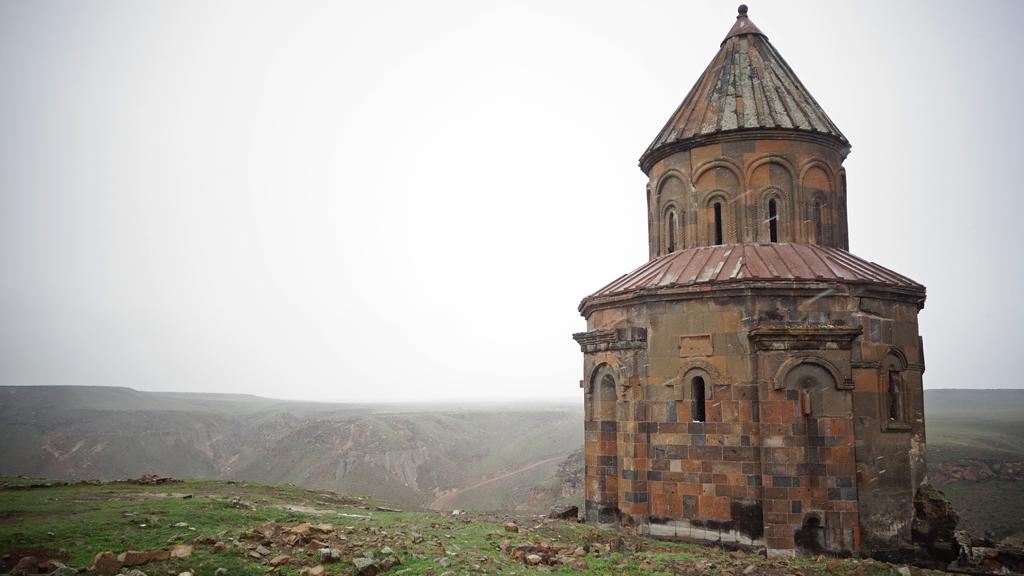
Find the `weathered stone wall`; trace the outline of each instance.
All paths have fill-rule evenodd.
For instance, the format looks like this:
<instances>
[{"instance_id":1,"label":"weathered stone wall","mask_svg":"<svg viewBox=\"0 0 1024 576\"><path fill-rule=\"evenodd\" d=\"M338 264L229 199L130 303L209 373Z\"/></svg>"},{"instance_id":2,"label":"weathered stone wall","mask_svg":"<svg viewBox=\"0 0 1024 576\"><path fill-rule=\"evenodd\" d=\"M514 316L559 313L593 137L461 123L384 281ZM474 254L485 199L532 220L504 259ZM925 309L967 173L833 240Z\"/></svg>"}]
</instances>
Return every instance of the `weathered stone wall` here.
<instances>
[{"instance_id":1,"label":"weathered stone wall","mask_svg":"<svg viewBox=\"0 0 1024 576\"><path fill-rule=\"evenodd\" d=\"M776 554L872 550L909 542L914 492L924 480L923 403L916 300L904 294L837 283L783 287L775 283L751 283L663 295L649 294L588 313L588 332L577 336L585 353L587 521L604 526L623 521L646 533L766 548ZM888 377L900 378L903 421L889 418ZM698 411L699 389L703 391L703 421ZM887 459L893 464L885 470L878 465Z\"/></svg>"},{"instance_id":2,"label":"weathered stone wall","mask_svg":"<svg viewBox=\"0 0 1024 576\"><path fill-rule=\"evenodd\" d=\"M748 140L700 146L670 156L654 164L650 171L647 189L650 259L678 250L714 245L714 203L721 204L723 243L769 243L771 226L769 203L775 200L777 242L804 243L847 249L846 180L840 153L835 143L795 140L791 136L783 140Z\"/></svg>"}]
</instances>

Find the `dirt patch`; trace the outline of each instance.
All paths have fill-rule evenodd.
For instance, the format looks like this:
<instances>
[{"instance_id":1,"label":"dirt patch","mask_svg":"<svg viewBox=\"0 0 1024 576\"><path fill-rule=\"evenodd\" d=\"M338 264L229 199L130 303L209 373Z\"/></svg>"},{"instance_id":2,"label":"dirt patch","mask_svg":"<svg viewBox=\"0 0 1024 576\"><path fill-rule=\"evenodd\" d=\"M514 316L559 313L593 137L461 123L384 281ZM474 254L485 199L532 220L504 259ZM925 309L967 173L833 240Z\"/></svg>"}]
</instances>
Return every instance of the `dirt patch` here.
<instances>
[{"instance_id":1,"label":"dirt patch","mask_svg":"<svg viewBox=\"0 0 1024 576\"><path fill-rule=\"evenodd\" d=\"M3 556L0 560L0 573L8 573L24 558L29 556L34 557L41 562L48 560L56 560L62 562L67 562L70 558L65 555L60 555L58 550L36 547L24 547L6 551L3 551Z\"/></svg>"},{"instance_id":2,"label":"dirt patch","mask_svg":"<svg viewBox=\"0 0 1024 576\"><path fill-rule=\"evenodd\" d=\"M38 518L45 518L57 515L56 513L48 512L30 512L8 511L0 512L0 525L13 524L19 523L27 519Z\"/></svg>"}]
</instances>

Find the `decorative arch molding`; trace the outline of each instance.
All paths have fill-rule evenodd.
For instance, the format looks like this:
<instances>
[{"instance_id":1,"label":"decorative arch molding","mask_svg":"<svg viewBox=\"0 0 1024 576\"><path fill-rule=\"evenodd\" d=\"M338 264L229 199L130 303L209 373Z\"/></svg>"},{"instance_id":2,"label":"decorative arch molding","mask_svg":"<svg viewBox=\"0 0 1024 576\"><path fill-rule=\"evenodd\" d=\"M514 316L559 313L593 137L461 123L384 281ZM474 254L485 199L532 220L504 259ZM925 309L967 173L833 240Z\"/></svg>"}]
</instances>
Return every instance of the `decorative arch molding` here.
<instances>
[{"instance_id":1,"label":"decorative arch molding","mask_svg":"<svg viewBox=\"0 0 1024 576\"><path fill-rule=\"evenodd\" d=\"M709 378L707 384L714 385L721 385L726 384L718 371L713 364L705 360L697 359L692 359L682 364L678 371L679 379L686 383L697 372L705 372Z\"/></svg>"},{"instance_id":2,"label":"decorative arch molding","mask_svg":"<svg viewBox=\"0 0 1024 576\"><path fill-rule=\"evenodd\" d=\"M595 387L600 380L607 374L611 375L617 384L622 381L620 372L624 366L616 358L612 357L605 362L602 362L593 368L587 381L587 386L585 392L588 394L593 394ZM612 365L617 363L617 367Z\"/></svg>"},{"instance_id":3,"label":"decorative arch molding","mask_svg":"<svg viewBox=\"0 0 1024 576\"><path fill-rule=\"evenodd\" d=\"M882 356L882 360L880 369L884 370L890 367L894 367L901 371L909 370L910 365L905 355L900 349L893 347L889 347Z\"/></svg>"},{"instance_id":4,"label":"decorative arch molding","mask_svg":"<svg viewBox=\"0 0 1024 576\"><path fill-rule=\"evenodd\" d=\"M766 164L774 163L779 165L786 169L790 176L793 186L797 185L799 181L797 177L798 171L796 166L787 156L777 153L765 153L753 157L747 164L744 182L752 180L753 173L756 169Z\"/></svg>"},{"instance_id":5,"label":"decorative arch molding","mask_svg":"<svg viewBox=\"0 0 1024 576\"><path fill-rule=\"evenodd\" d=\"M804 162L799 171L799 181L801 186L803 186L803 182L805 177L810 170L815 167L819 168L824 172L829 183L830 189L827 191L836 192L836 174L830 165L818 159L811 159L805 162Z\"/></svg>"},{"instance_id":6,"label":"decorative arch molding","mask_svg":"<svg viewBox=\"0 0 1024 576\"><path fill-rule=\"evenodd\" d=\"M698 246L712 246L709 229L713 216L708 215L713 213L713 206L716 201L721 202L723 244L730 244L738 241L737 234L737 217L734 203L731 201L729 191L721 188L715 188L706 192L701 199L698 212L697 239Z\"/></svg>"},{"instance_id":7,"label":"decorative arch molding","mask_svg":"<svg viewBox=\"0 0 1024 576\"><path fill-rule=\"evenodd\" d=\"M653 184L654 189L658 191L657 193L660 200L660 198L662 189L667 180L672 177L678 178L683 183L684 187L688 187L692 189L692 183L688 175L676 168L670 168L659 174Z\"/></svg>"},{"instance_id":8,"label":"decorative arch molding","mask_svg":"<svg viewBox=\"0 0 1024 576\"><path fill-rule=\"evenodd\" d=\"M773 378L772 387L775 390L782 390L785 379L791 371L800 365L805 364L812 364L820 366L829 372L836 384L836 388L840 390L851 390L855 387L852 379L844 378L836 366L830 362L819 357L809 356L811 357L792 358L783 363L776 372Z\"/></svg>"},{"instance_id":9,"label":"decorative arch molding","mask_svg":"<svg viewBox=\"0 0 1024 576\"><path fill-rule=\"evenodd\" d=\"M741 165L725 157L720 157L703 162L694 170L691 182L696 183L708 171L719 167L727 169L731 171L737 179L738 185L737 193L741 190L745 189L745 181L744 172Z\"/></svg>"}]
</instances>

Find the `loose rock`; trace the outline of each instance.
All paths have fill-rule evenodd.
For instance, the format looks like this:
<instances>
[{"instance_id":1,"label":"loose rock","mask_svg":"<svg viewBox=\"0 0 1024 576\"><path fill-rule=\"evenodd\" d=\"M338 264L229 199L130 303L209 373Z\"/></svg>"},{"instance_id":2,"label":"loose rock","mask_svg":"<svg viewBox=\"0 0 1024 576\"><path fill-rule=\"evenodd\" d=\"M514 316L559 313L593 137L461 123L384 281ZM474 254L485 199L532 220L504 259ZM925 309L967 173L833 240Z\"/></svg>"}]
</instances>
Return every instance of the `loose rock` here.
<instances>
[{"instance_id":1,"label":"loose rock","mask_svg":"<svg viewBox=\"0 0 1024 576\"><path fill-rule=\"evenodd\" d=\"M145 564L149 562L151 558L148 552L133 550L129 550L118 555L117 560L122 563L123 566L137 566Z\"/></svg>"},{"instance_id":2,"label":"loose rock","mask_svg":"<svg viewBox=\"0 0 1024 576\"><path fill-rule=\"evenodd\" d=\"M97 554L90 563L90 567L93 568L98 576L112 576L118 573L122 567L122 563L118 561L112 551L104 551Z\"/></svg>"},{"instance_id":3,"label":"loose rock","mask_svg":"<svg viewBox=\"0 0 1024 576\"><path fill-rule=\"evenodd\" d=\"M193 551L193 547L188 545L182 544L177 544L171 547L170 556L172 558L183 558L191 556Z\"/></svg>"},{"instance_id":4,"label":"loose rock","mask_svg":"<svg viewBox=\"0 0 1024 576\"><path fill-rule=\"evenodd\" d=\"M292 558L286 555L277 555L269 561L272 566L280 566L290 564L292 560Z\"/></svg>"}]
</instances>

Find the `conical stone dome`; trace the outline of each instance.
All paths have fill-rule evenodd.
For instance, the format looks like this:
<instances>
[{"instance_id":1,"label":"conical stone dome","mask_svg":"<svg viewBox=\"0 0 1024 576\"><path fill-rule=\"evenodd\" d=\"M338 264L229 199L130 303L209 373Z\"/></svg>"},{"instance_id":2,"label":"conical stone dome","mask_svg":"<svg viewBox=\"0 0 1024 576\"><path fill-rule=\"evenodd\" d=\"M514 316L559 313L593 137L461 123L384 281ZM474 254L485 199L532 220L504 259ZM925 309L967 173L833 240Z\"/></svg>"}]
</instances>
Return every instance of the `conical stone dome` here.
<instances>
[{"instance_id":1,"label":"conical stone dome","mask_svg":"<svg viewBox=\"0 0 1024 576\"><path fill-rule=\"evenodd\" d=\"M825 113L765 35L748 18L745 6L741 6L737 21L722 43L719 51L664 127L641 157L640 164L646 173L652 164L670 154L706 143L716 135L746 131L780 130L800 132L834 139L844 157L849 150L849 142Z\"/></svg>"}]
</instances>

